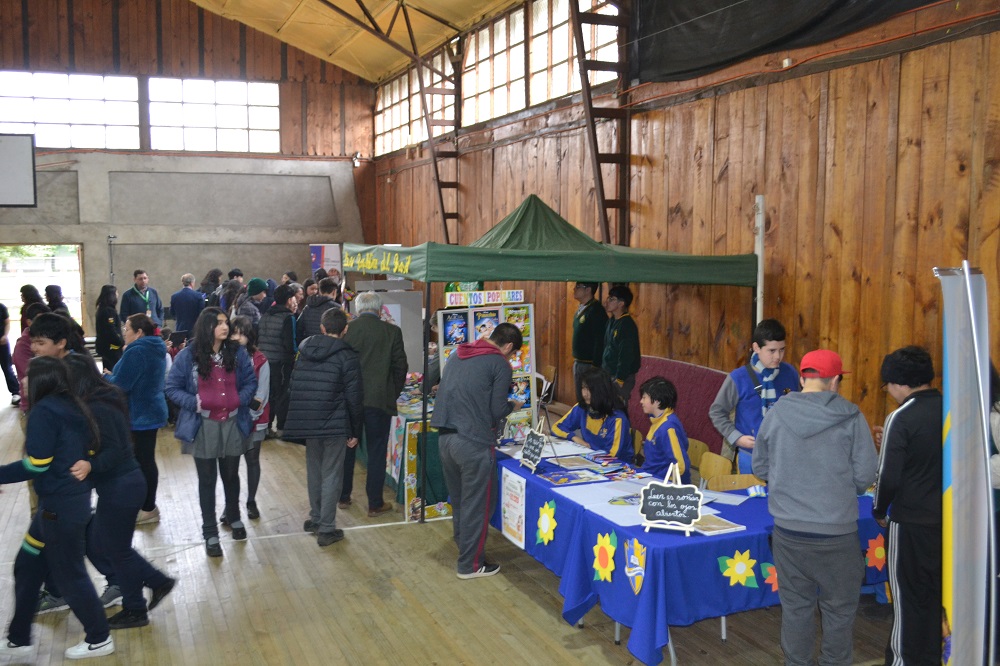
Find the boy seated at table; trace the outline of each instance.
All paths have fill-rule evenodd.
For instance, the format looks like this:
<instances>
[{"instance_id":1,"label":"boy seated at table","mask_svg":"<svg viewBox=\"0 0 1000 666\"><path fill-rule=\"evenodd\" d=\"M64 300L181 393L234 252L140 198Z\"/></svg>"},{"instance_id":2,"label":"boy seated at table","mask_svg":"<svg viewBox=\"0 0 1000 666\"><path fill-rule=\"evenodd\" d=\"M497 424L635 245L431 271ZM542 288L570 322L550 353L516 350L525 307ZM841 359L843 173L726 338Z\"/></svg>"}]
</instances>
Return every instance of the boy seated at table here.
<instances>
[{"instance_id":1,"label":"boy seated at table","mask_svg":"<svg viewBox=\"0 0 1000 666\"><path fill-rule=\"evenodd\" d=\"M595 450L603 451L628 464L632 464L634 456L629 419L621 407L620 399L609 374L600 368L593 367L586 370L581 379L581 394L584 401L576 405L551 427L552 435L570 440Z\"/></svg>"},{"instance_id":2,"label":"boy seated at table","mask_svg":"<svg viewBox=\"0 0 1000 666\"><path fill-rule=\"evenodd\" d=\"M682 484L691 483L690 464L688 452L688 439L680 420L674 412L677 402L677 392L675 386L666 378L658 376L645 381L640 387L641 397L640 404L644 413L650 416L651 424L643 444L644 463L641 471L649 473L655 478L664 479L672 462L678 465Z\"/></svg>"}]
</instances>

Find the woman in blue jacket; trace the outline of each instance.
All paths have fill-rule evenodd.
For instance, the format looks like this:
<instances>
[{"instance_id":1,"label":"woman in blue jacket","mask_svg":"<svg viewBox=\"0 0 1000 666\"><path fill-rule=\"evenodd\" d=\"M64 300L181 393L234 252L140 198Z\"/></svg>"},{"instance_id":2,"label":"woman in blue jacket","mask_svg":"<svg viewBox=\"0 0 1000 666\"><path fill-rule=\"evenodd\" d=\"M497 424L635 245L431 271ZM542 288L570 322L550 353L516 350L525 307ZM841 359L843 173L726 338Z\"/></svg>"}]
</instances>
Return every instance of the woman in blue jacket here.
<instances>
[{"instance_id":1,"label":"woman in blue jacket","mask_svg":"<svg viewBox=\"0 0 1000 666\"><path fill-rule=\"evenodd\" d=\"M158 469L155 458L156 441L158 430L167 424L168 413L164 392L167 352L164 340L156 333L156 325L150 317L142 313L129 316L123 327L125 349L113 372L109 373L109 381L123 390L127 397L135 455L146 482L146 495L135 524L157 523L160 516L156 503L156 496L158 485Z\"/></svg>"},{"instance_id":2,"label":"woman in blue jacket","mask_svg":"<svg viewBox=\"0 0 1000 666\"><path fill-rule=\"evenodd\" d=\"M216 513L215 493L218 475L222 477L225 500L225 517L235 540L247 539L247 532L240 516L239 498L240 484L238 472L240 459L251 446L251 418L249 406L257 390L257 382L250 357L244 348L229 338L229 323L227 315L220 308L210 307L202 311L194 327L194 339L177 356L167 379L166 390L168 398L180 407L175 428L175 437L182 441L182 453L193 455L199 482L199 495L207 554L211 557L222 557Z\"/></svg>"},{"instance_id":3,"label":"woman in blue jacket","mask_svg":"<svg viewBox=\"0 0 1000 666\"><path fill-rule=\"evenodd\" d=\"M609 374L600 368L588 368L581 378L581 394L584 402L576 405L551 428L552 434L562 438L569 439L595 450L603 451L628 464L632 464L634 455L630 424L627 416L621 408L620 399Z\"/></svg>"},{"instance_id":4,"label":"woman in blue jacket","mask_svg":"<svg viewBox=\"0 0 1000 666\"><path fill-rule=\"evenodd\" d=\"M73 464L97 451L99 447L98 430L86 407L69 390L66 365L61 359L41 356L31 360L28 371L29 411L23 460L0 466L0 484L31 480L40 503L15 560L15 605L6 640L0 644L0 656L27 657L32 653L31 627L43 580L48 571L86 632L84 640L64 652L67 659L78 659L112 654L115 650L104 609L84 564L86 527L91 518L90 483L76 479L69 471Z\"/></svg>"}]
</instances>

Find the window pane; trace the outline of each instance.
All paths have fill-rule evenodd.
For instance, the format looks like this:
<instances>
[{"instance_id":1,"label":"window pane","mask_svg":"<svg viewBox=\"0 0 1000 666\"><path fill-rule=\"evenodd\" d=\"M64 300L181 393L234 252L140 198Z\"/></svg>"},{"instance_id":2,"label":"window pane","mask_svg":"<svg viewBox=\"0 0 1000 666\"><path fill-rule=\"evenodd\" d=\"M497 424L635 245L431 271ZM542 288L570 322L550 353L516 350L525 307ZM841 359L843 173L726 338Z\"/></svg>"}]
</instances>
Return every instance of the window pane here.
<instances>
[{"instance_id":1,"label":"window pane","mask_svg":"<svg viewBox=\"0 0 1000 666\"><path fill-rule=\"evenodd\" d=\"M69 84L69 97L77 99L103 99L105 95L104 88L104 77L91 75L70 75L68 80Z\"/></svg>"},{"instance_id":2,"label":"window pane","mask_svg":"<svg viewBox=\"0 0 1000 666\"><path fill-rule=\"evenodd\" d=\"M69 124L54 124L50 125L38 124L35 131L36 142L36 146L41 147L71 147L71 132Z\"/></svg>"},{"instance_id":3,"label":"window pane","mask_svg":"<svg viewBox=\"0 0 1000 666\"><path fill-rule=\"evenodd\" d=\"M548 65L548 40L546 34L537 38L533 38L530 43L530 51L529 55L530 61L530 67L532 72L538 72L544 70Z\"/></svg>"},{"instance_id":4,"label":"window pane","mask_svg":"<svg viewBox=\"0 0 1000 666\"><path fill-rule=\"evenodd\" d=\"M82 124L105 124L105 115L104 102L96 100L80 100L78 99L69 101L69 110L71 122Z\"/></svg>"},{"instance_id":5,"label":"window pane","mask_svg":"<svg viewBox=\"0 0 1000 666\"><path fill-rule=\"evenodd\" d=\"M569 71L568 64L564 62L560 64L553 66L551 77L551 97L556 98L567 94L569 81L568 82Z\"/></svg>"},{"instance_id":6,"label":"window pane","mask_svg":"<svg viewBox=\"0 0 1000 666\"><path fill-rule=\"evenodd\" d=\"M107 149L137 149L140 147L139 130L137 126L107 126L106 131Z\"/></svg>"},{"instance_id":7,"label":"window pane","mask_svg":"<svg viewBox=\"0 0 1000 666\"><path fill-rule=\"evenodd\" d=\"M275 83L248 83L248 103L252 105L265 106L278 106L279 102L279 86Z\"/></svg>"},{"instance_id":8,"label":"window pane","mask_svg":"<svg viewBox=\"0 0 1000 666\"><path fill-rule=\"evenodd\" d=\"M489 28L484 28L478 32L477 41L477 59L480 61L486 60L491 55L491 51L489 35Z\"/></svg>"},{"instance_id":9,"label":"window pane","mask_svg":"<svg viewBox=\"0 0 1000 666\"><path fill-rule=\"evenodd\" d=\"M138 101L138 79L134 77L109 76L104 78L105 99L112 100Z\"/></svg>"},{"instance_id":10,"label":"window pane","mask_svg":"<svg viewBox=\"0 0 1000 666\"><path fill-rule=\"evenodd\" d=\"M508 112L508 103L506 86L497 87L493 92L493 117L497 117L504 115Z\"/></svg>"},{"instance_id":11,"label":"window pane","mask_svg":"<svg viewBox=\"0 0 1000 666\"><path fill-rule=\"evenodd\" d=\"M250 151L262 153L277 153L280 149L280 137L279 132L273 131L251 130L249 133L249 141Z\"/></svg>"},{"instance_id":12,"label":"window pane","mask_svg":"<svg viewBox=\"0 0 1000 666\"><path fill-rule=\"evenodd\" d=\"M31 123L12 123L0 122L0 133L17 134L35 134L35 125Z\"/></svg>"},{"instance_id":13,"label":"window pane","mask_svg":"<svg viewBox=\"0 0 1000 666\"><path fill-rule=\"evenodd\" d=\"M155 150L184 150L184 137L182 128L166 127L151 127L150 132L151 148Z\"/></svg>"},{"instance_id":14,"label":"window pane","mask_svg":"<svg viewBox=\"0 0 1000 666\"><path fill-rule=\"evenodd\" d=\"M43 73L35 73L33 76L33 97L56 98L69 98L69 91L68 76L65 74Z\"/></svg>"},{"instance_id":15,"label":"window pane","mask_svg":"<svg viewBox=\"0 0 1000 666\"><path fill-rule=\"evenodd\" d=\"M491 82L490 71L491 69L489 60L479 64L479 76L477 82L476 92L479 93L489 90L491 86Z\"/></svg>"},{"instance_id":16,"label":"window pane","mask_svg":"<svg viewBox=\"0 0 1000 666\"><path fill-rule=\"evenodd\" d=\"M182 105L178 103L156 102L150 103L150 124L157 126L179 126L183 124L182 112Z\"/></svg>"},{"instance_id":17,"label":"window pane","mask_svg":"<svg viewBox=\"0 0 1000 666\"><path fill-rule=\"evenodd\" d=\"M214 151L216 148L216 130L213 128L184 128L184 150L207 151Z\"/></svg>"},{"instance_id":18,"label":"window pane","mask_svg":"<svg viewBox=\"0 0 1000 666\"><path fill-rule=\"evenodd\" d=\"M34 92L33 78L31 72L18 72L6 71L0 73L0 94L4 95L24 97L32 97Z\"/></svg>"},{"instance_id":19,"label":"window pane","mask_svg":"<svg viewBox=\"0 0 1000 666\"><path fill-rule=\"evenodd\" d=\"M500 52L494 57L493 66L493 86L499 86L504 84L508 81L507 64L507 52Z\"/></svg>"},{"instance_id":20,"label":"window pane","mask_svg":"<svg viewBox=\"0 0 1000 666\"><path fill-rule=\"evenodd\" d=\"M199 79L185 79L183 82L183 102L207 104L215 102L215 81Z\"/></svg>"},{"instance_id":21,"label":"window pane","mask_svg":"<svg viewBox=\"0 0 1000 666\"><path fill-rule=\"evenodd\" d=\"M104 102L106 123L120 125L138 125L139 121L138 116L138 103L134 102L114 101Z\"/></svg>"},{"instance_id":22,"label":"window pane","mask_svg":"<svg viewBox=\"0 0 1000 666\"><path fill-rule=\"evenodd\" d=\"M526 105L525 90L525 82L523 78L518 80L513 81L510 86L509 97L509 107L508 112L518 111L524 109Z\"/></svg>"},{"instance_id":23,"label":"window pane","mask_svg":"<svg viewBox=\"0 0 1000 666\"><path fill-rule=\"evenodd\" d=\"M216 127L215 104L195 104L185 103L183 106L183 125L187 127ZM185 140L186 145L188 140Z\"/></svg>"},{"instance_id":24,"label":"window pane","mask_svg":"<svg viewBox=\"0 0 1000 666\"><path fill-rule=\"evenodd\" d=\"M492 116L491 101L491 94L487 92L482 94L477 97L477 103L478 109L477 113L478 117L484 120L490 119Z\"/></svg>"},{"instance_id":25,"label":"window pane","mask_svg":"<svg viewBox=\"0 0 1000 666\"><path fill-rule=\"evenodd\" d=\"M246 152L249 150L248 133L245 129L220 129L218 132L218 150L232 152Z\"/></svg>"},{"instance_id":26,"label":"window pane","mask_svg":"<svg viewBox=\"0 0 1000 666\"><path fill-rule=\"evenodd\" d=\"M549 98L547 85L548 81L547 73L545 71L530 76L530 103L534 105L545 101Z\"/></svg>"},{"instance_id":27,"label":"window pane","mask_svg":"<svg viewBox=\"0 0 1000 666\"><path fill-rule=\"evenodd\" d=\"M246 82L234 81L221 81L216 83L216 100L218 104L247 105L247 95L248 85Z\"/></svg>"},{"instance_id":28,"label":"window pane","mask_svg":"<svg viewBox=\"0 0 1000 666\"><path fill-rule=\"evenodd\" d=\"M32 122L34 119L34 101L29 98L0 97L0 120L10 122Z\"/></svg>"},{"instance_id":29,"label":"window pane","mask_svg":"<svg viewBox=\"0 0 1000 666\"><path fill-rule=\"evenodd\" d=\"M568 0L552 0L552 25L557 25L560 23L568 21L569 17L569 7Z\"/></svg>"},{"instance_id":30,"label":"window pane","mask_svg":"<svg viewBox=\"0 0 1000 666\"><path fill-rule=\"evenodd\" d=\"M511 78L518 78L524 76L524 46L522 43L511 48L509 60L509 74Z\"/></svg>"},{"instance_id":31,"label":"window pane","mask_svg":"<svg viewBox=\"0 0 1000 666\"><path fill-rule=\"evenodd\" d=\"M476 106L474 97L470 97L465 99L462 106L463 112L463 126L468 126L476 123L478 120L476 116Z\"/></svg>"},{"instance_id":32,"label":"window pane","mask_svg":"<svg viewBox=\"0 0 1000 666\"><path fill-rule=\"evenodd\" d=\"M547 31L549 26L548 19L548 4L549 0L535 0L531 5L532 14L531 33L533 35L541 34Z\"/></svg>"},{"instance_id":33,"label":"window pane","mask_svg":"<svg viewBox=\"0 0 1000 666\"><path fill-rule=\"evenodd\" d=\"M224 105L217 105L216 110L217 125L221 128L248 128L248 111L246 106Z\"/></svg>"},{"instance_id":34,"label":"window pane","mask_svg":"<svg viewBox=\"0 0 1000 666\"><path fill-rule=\"evenodd\" d=\"M568 59L570 54L569 45L569 27L567 23L552 30L552 61L556 62Z\"/></svg>"},{"instance_id":35,"label":"window pane","mask_svg":"<svg viewBox=\"0 0 1000 666\"><path fill-rule=\"evenodd\" d=\"M151 101L161 101L178 102L182 101L182 81L178 79L149 78L149 96Z\"/></svg>"},{"instance_id":36,"label":"window pane","mask_svg":"<svg viewBox=\"0 0 1000 666\"><path fill-rule=\"evenodd\" d=\"M105 148L105 126L81 125L73 125L71 128L71 147L76 148Z\"/></svg>"},{"instance_id":37,"label":"window pane","mask_svg":"<svg viewBox=\"0 0 1000 666\"><path fill-rule=\"evenodd\" d=\"M507 20L502 18L494 23L493 28L493 46L494 52L499 52L507 49Z\"/></svg>"},{"instance_id":38,"label":"window pane","mask_svg":"<svg viewBox=\"0 0 1000 666\"><path fill-rule=\"evenodd\" d=\"M36 122L43 123L68 123L70 120L69 107L69 100L63 99L34 99L34 117Z\"/></svg>"},{"instance_id":39,"label":"window pane","mask_svg":"<svg viewBox=\"0 0 1000 666\"><path fill-rule=\"evenodd\" d=\"M510 42L513 44L518 44L524 40L524 9L520 9L510 14Z\"/></svg>"}]
</instances>

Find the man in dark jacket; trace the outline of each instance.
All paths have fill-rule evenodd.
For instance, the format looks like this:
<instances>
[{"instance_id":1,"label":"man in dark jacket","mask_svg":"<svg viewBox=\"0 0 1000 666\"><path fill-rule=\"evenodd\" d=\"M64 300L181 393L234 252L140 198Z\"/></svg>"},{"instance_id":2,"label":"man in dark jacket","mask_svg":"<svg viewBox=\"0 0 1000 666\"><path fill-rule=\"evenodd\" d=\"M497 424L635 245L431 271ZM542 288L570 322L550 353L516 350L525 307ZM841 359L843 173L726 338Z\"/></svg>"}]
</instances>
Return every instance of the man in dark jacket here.
<instances>
[{"instance_id":1,"label":"man in dark jacket","mask_svg":"<svg viewBox=\"0 0 1000 666\"><path fill-rule=\"evenodd\" d=\"M602 359L602 368L612 376L627 411L630 395L635 383L635 378L641 363L641 353L637 326L629 311L634 298L631 290L626 285L618 285L610 288L605 307L611 316L607 323L604 339L604 349Z\"/></svg>"},{"instance_id":2,"label":"man in dark jacket","mask_svg":"<svg viewBox=\"0 0 1000 666\"><path fill-rule=\"evenodd\" d=\"M164 307L156 289L149 286L149 277L144 269L135 269L134 274L134 285L120 296L120 318L124 322L133 314L141 313L151 317L158 328L164 325Z\"/></svg>"},{"instance_id":3,"label":"man in dark jacket","mask_svg":"<svg viewBox=\"0 0 1000 666\"><path fill-rule=\"evenodd\" d=\"M573 372L578 404L584 404L581 392L581 379L584 372L590 367L601 367L603 358L605 330L607 326L608 314L595 296L599 288L599 282L577 282L574 289L574 297L580 304L573 318L572 354L574 359Z\"/></svg>"},{"instance_id":4,"label":"man in dark jacket","mask_svg":"<svg viewBox=\"0 0 1000 666\"><path fill-rule=\"evenodd\" d=\"M340 307L336 299L339 294L339 287L333 278L323 278L318 283L319 293L313 296L308 297L304 308L298 317L298 338L299 344L308 337L319 333L322 316L328 309Z\"/></svg>"},{"instance_id":5,"label":"man in dark jacket","mask_svg":"<svg viewBox=\"0 0 1000 666\"><path fill-rule=\"evenodd\" d=\"M883 359L881 378L886 390L901 406L885 420L872 515L883 527L888 526L888 576L893 598L893 627L886 650L886 665L940 663L941 627L940 611L942 560L942 394L929 385L934 377L933 362L928 352L920 347L910 346L896 350Z\"/></svg>"},{"instance_id":6,"label":"man in dark jacket","mask_svg":"<svg viewBox=\"0 0 1000 666\"><path fill-rule=\"evenodd\" d=\"M345 452L356 447L362 432L363 418L362 372L357 353L341 339L348 329L347 316L339 308L325 311L321 321L322 334L309 337L301 344L299 358L291 377L291 400L286 436L306 439L307 483L311 515L304 525L304 531L316 533L318 546L324 547L344 538L343 530L336 528L337 503L341 490Z\"/></svg>"},{"instance_id":7,"label":"man in dark jacket","mask_svg":"<svg viewBox=\"0 0 1000 666\"><path fill-rule=\"evenodd\" d=\"M289 385L296 353L296 321L294 316L297 302L294 289L287 285L282 285L275 290L275 304L261 317L258 332L259 348L268 360L270 372L270 399L273 413L276 417L276 431L269 432L270 437L281 437L285 424L289 403Z\"/></svg>"},{"instance_id":8,"label":"man in dark jacket","mask_svg":"<svg viewBox=\"0 0 1000 666\"><path fill-rule=\"evenodd\" d=\"M357 316L344 340L359 352L364 384L365 439L368 456L366 491L368 500L368 517L375 517L392 509L392 504L383 500L383 489L385 478L387 445L392 418L396 413L396 401L404 385L408 366L400 328L379 319L382 308L381 298L374 291L359 294L354 303ZM341 496L341 506L345 507L351 503L355 455L352 449L347 455L344 471L344 483Z\"/></svg>"},{"instance_id":9,"label":"man in dark jacket","mask_svg":"<svg viewBox=\"0 0 1000 666\"><path fill-rule=\"evenodd\" d=\"M489 337L460 345L446 364L438 391L431 425L439 429L442 469L452 505L454 538L458 546L457 577L463 580L495 575L499 570L499 564L486 562L484 550L490 515L493 507L493 490L496 479L495 456L496 429L502 418L521 407L521 403L508 400L512 375L509 359L522 345L522 334L514 324L500 323Z\"/></svg>"},{"instance_id":10,"label":"man in dark jacket","mask_svg":"<svg viewBox=\"0 0 1000 666\"><path fill-rule=\"evenodd\" d=\"M195 290L193 286L195 279L193 274L188 273L181 276L182 289L172 294L170 302L171 311L175 319L175 332L189 332L193 330L194 324L205 305L205 301L203 295Z\"/></svg>"}]
</instances>

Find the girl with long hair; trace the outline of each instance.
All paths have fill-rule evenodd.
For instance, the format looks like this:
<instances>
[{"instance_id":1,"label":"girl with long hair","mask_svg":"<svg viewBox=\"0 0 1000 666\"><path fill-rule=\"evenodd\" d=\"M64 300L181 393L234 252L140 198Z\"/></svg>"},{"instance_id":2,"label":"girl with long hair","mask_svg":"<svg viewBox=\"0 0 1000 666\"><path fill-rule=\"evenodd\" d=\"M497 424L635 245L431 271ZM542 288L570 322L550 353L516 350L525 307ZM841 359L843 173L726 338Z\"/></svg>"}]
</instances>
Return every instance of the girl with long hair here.
<instances>
[{"instance_id":1,"label":"girl with long hair","mask_svg":"<svg viewBox=\"0 0 1000 666\"><path fill-rule=\"evenodd\" d=\"M95 349L100 355L104 369L112 371L122 355L125 344L122 333L122 325L118 310L118 293L115 285L107 284L102 286L100 294L96 301L96 336Z\"/></svg>"},{"instance_id":2,"label":"girl with long hair","mask_svg":"<svg viewBox=\"0 0 1000 666\"><path fill-rule=\"evenodd\" d=\"M199 496L207 555L219 558L223 553L219 538L215 497L217 479L221 474L225 500L225 517L235 540L247 539L246 527L240 518L238 460L250 447L251 419L249 406L255 395L257 384L250 356L245 349L229 339L230 327L227 315L220 308L208 307L200 314L193 331L194 338L177 356L167 380L167 397L180 407L174 436L182 442L182 453L193 455L199 482Z\"/></svg>"},{"instance_id":3,"label":"girl with long hair","mask_svg":"<svg viewBox=\"0 0 1000 666\"><path fill-rule=\"evenodd\" d=\"M71 388L75 395L87 404L98 427L100 438L100 451L94 457L77 461L70 470L77 480L89 479L98 495L97 506L87 531L87 557L121 589L123 610L109 618L110 629L122 629L148 625L147 610L154 608L172 589L176 581L154 567L132 548L136 517L146 497L146 480L134 455L125 396L121 390L103 380L94 360L89 355L71 354L65 358ZM148 606L143 595L143 586L151 587L152 596Z\"/></svg>"},{"instance_id":4,"label":"girl with long hair","mask_svg":"<svg viewBox=\"0 0 1000 666\"><path fill-rule=\"evenodd\" d=\"M634 452L629 420L622 408L621 400L609 374L600 368L589 368L581 377L582 402L576 405L551 428L552 434L569 439L595 450L601 450L629 464L633 464Z\"/></svg>"},{"instance_id":5,"label":"girl with long hair","mask_svg":"<svg viewBox=\"0 0 1000 666\"><path fill-rule=\"evenodd\" d=\"M128 317L123 328L123 335L126 346L122 357L108 377L109 381L123 390L127 397L135 455L146 481L146 496L137 518L137 524L147 524L157 522L161 516L156 501L158 485L158 468L155 458L156 441L158 430L167 424L168 411L164 393L167 351L164 341L156 332L156 323L144 313L137 313Z\"/></svg>"},{"instance_id":6,"label":"girl with long hair","mask_svg":"<svg viewBox=\"0 0 1000 666\"><path fill-rule=\"evenodd\" d=\"M20 311L21 319L21 329L26 328L30 322L26 317L26 309L34 303L45 304L44 300L36 287L30 284L25 284L20 287L20 295L22 306Z\"/></svg>"},{"instance_id":7,"label":"girl with long hair","mask_svg":"<svg viewBox=\"0 0 1000 666\"><path fill-rule=\"evenodd\" d=\"M15 561L15 607L5 643L0 644L0 654L24 658L32 654L31 627L46 571L51 575L71 609L83 626L86 634L82 642L65 650L66 659L77 659L112 654L115 649L103 607L84 564L86 529L91 517L90 483L76 479L69 471L73 464L99 452L100 439L97 427L84 404L70 391L66 365L60 358L38 356L29 363L28 384L30 408L27 427L24 459L0 467L0 484L31 480L38 495L39 505Z\"/></svg>"}]
</instances>

